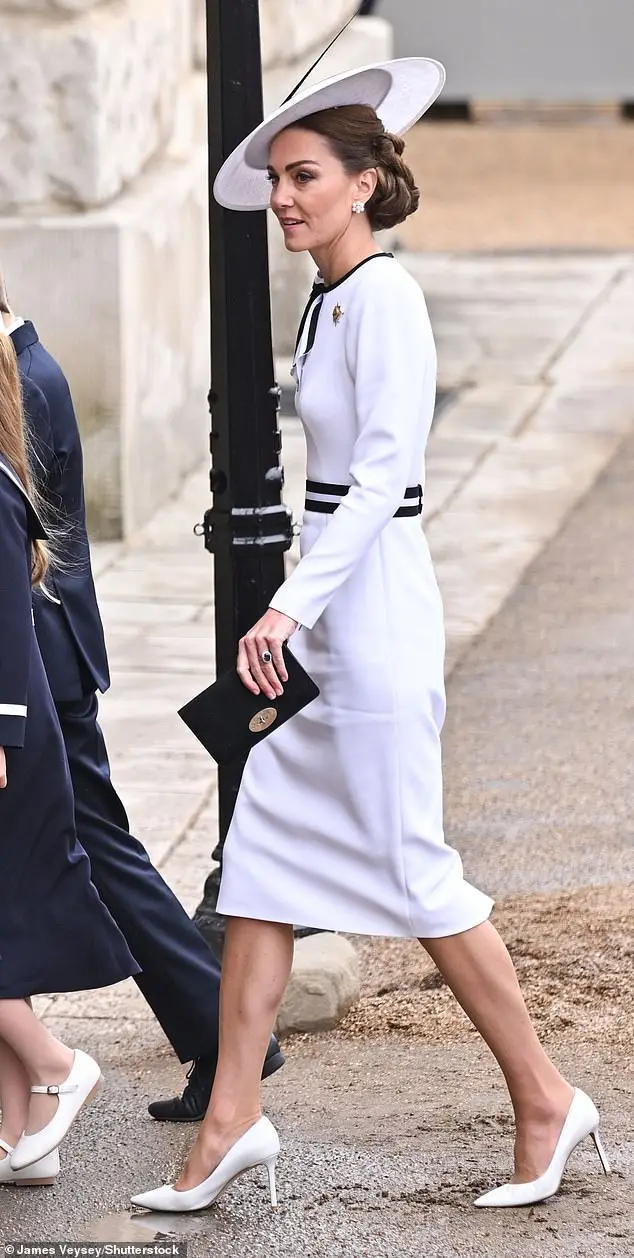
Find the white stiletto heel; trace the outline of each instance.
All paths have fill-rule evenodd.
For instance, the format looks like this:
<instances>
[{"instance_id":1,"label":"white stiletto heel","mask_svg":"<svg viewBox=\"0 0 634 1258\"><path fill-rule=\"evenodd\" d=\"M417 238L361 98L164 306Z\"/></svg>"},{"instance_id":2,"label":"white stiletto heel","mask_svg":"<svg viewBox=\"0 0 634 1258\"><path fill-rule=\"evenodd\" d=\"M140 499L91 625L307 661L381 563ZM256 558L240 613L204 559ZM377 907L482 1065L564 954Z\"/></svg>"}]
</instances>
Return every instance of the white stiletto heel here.
<instances>
[{"instance_id":1,"label":"white stiletto heel","mask_svg":"<svg viewBox=\"0 0 634 1258\"><path fill-rule=\"evenodd\" d=\"M24 1169L15 1171L11 1166L11 1155L15 1149L1 1139L0 1146L8 1156L0 1160L0 1185L23 1187L48 1186L53 1185L60 1172L59 1152L55 1150L34 1164Z\"/></svg>"},{"instance_id":2,"label":"white stiletto heel","mask_svg":"<svg viewBox=\"0 0 634 1258\"><path fill-rule=\"evenodd\" d=\"M271 1206L277 1206L275 1175L275 1165L280 1149L279 1138L275 1129L266 1117L261 1117L252 1127L247 1130L229 1150L215 1169L202 1183L190 1190L176 1190L173 1185L168 1185L131 1197L132 1204L156 1211L175 1212L189 1212L207 1208L215 1202L232 1182L245 1172L263 1164L268 1171Z\"/></svg>"},{"instance_id":3,"label":"white stiletto heel","mask_svg":"<svg viewBox=\"0 0 634 1258\"><path fill-rule=\"evenodd\" d=\"M598 1132L598 1128L595 1128L591 1133L595 1146L597 1152L602 1165L603 1171L605 1175L609 1175L611 1172L611 1167Z\"/></svg>"},{"instance_id":4,"label":"white stiletto heel","mask_svg":"<svg viewBox=\"0 0 634 1258\"><path fill-rule=\"evenodd\" d=\"M535 1180L523 1183L508 1183L482 1195L473 1203L478 1207L512 1207L532 1204L546 1200L558 1192L568 1159L575 1148L588 1136L592 1135L605 1174L610 1174L610 1167L598 1133L599 1123L599 1114L590 1097L579 1089L575 1089L572 1101L552 1158L547 1170Z\"/></svg>"},{"instance_id":5,"label":"white stiletto heel","mask_svg":"<svg viewBox=\"0 0 634 1258\"><path fill-rule=\"evenodd\" d=\"M12 1170L19 1170L32 1165L56 1149L65 1137L83 1105L95 1095L101 1083L101 1071L96 1061L80 1050L76 1050L72 1068L66 1080L58 1085L35 1085L31 1087L31 1093L52 1095L58 1098L57 1110L50 1122L38 1132L22 1136L11 1156Z\"/></svg>"},{"instance_id":6,"label":"white stiletto heel","mask_svg":"<svg viewBox=\"0 0 634 1258\"><path fill-rule=\"evenodd\" d=\"M272 1208L277 1208L278 1202L276 1188L276 1177L275 1173L277 1157L273 1157L267 1161L266 1165L268 1174L270 1198Z\"/></svg>"}]
</instances>

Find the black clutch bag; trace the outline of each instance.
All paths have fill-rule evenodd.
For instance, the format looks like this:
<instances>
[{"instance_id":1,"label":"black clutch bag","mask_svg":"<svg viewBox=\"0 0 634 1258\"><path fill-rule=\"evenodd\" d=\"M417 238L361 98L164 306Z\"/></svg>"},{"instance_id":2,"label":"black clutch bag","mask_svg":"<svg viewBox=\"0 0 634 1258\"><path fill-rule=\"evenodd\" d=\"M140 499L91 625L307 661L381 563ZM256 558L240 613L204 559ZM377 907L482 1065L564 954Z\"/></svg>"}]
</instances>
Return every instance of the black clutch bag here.
<instances>
[{"instance_id":1,"label":"black clutch bag","mask_svg":"<svg viewBox=\"0 0 634 1258\"><path fill-rule=\"evenodd\" d=\"M285 645L283 651L288 677L282 696L269 700L264 694L253 695L242 683L235 668L220 676L216 681L179 710L178 714L218 764L224 765L247 753L271 732L300 711L319 695L319 688Z\"/></svg>"}]
</instances>

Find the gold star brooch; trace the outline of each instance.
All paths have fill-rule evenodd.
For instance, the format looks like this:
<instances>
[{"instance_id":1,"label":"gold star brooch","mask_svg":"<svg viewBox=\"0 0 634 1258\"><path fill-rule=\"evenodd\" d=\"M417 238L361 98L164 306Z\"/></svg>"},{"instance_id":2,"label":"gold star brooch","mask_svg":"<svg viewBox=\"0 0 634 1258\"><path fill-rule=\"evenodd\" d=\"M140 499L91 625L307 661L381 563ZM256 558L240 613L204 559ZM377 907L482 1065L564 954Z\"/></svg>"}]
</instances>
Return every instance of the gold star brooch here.
<instances>
[{"instance_id":1,"label":"gold star brooch","mask_svg":"<svg viewBox=\"0 0 634 1258\"><path fill-rule=\"evenodd\" d=\"M332 312L333 323L337 326L345 313L339 304L337 304L334 308Z\"/></svg>"}]
</instances>

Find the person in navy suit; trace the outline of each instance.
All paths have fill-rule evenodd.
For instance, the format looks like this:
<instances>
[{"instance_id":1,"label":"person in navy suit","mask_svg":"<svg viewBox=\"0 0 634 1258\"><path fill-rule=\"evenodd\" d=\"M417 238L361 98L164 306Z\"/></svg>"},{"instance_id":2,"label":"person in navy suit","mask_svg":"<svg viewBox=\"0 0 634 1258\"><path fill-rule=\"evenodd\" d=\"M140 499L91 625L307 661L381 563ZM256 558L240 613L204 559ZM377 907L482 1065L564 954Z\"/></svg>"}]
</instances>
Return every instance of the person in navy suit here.
<instances>
[{"instance_id":1,"label":"person in navy suit","mask_svg":"<svg viewBox=\"0 0 634 1258\"><path fill-rule=\"evenodd\" d=\"M59 723L34 632L31 588L44 580L48 560L29 476L18 367L10 337L0 330L0 831L1 847L0 910L0 1183L52 1183L59 1173L58 1147L82 1105L100 1081L100 1068L90 1056L66 1046L42 1026L29 1004L33 995L109 986L139 971L123 937L91 881L89 861L77 841L71 781Z\"/></svg>"},{"instance_id":2,"label":"person in navy suit","mask_svg":"<svg viewBox=\"0 0 634 1258\"><path fill-rule=\"evenodd\" d=\"M149 1113L158 1120L195 1121L204 1117L217 1062L220 969L211 949L153 865L141 843L131 835L126 811L112 783L106 747L98 721L97 691L105 692L110 682L104 634L94 587L85 518L82 448L69 387L61 368L40 342L33 323L14 316L0 277L0 314L14 344L24 382L37 386L38 394L25 397L27 416L43 475L41 490L53 508L62 511L68 564L50 583L50 598L38 596L35 601L36 632L65 742L75 796L76 833L90 859L94 883L142 968L135 979L182 1063L193 1062L182 1096L151 1103ZM272 1037L263 1069L263 1078L275 1072L285 1061L278 1044Z\"/></svg>"}]
</instances>

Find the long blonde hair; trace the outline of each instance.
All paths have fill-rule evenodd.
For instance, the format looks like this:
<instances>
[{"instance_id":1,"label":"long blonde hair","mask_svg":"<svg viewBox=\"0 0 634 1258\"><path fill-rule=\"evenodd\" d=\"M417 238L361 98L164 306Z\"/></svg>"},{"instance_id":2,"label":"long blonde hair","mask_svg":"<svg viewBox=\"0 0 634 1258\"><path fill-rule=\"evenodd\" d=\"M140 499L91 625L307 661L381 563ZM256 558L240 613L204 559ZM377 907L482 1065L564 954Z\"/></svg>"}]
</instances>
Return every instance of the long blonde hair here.
<instances>
[{"instance_id":1,"label":"long blonde hair","mask_svg":"<svg viewBox=\"0 0 634 1258\"><path fill-rule=\"evenodd\" d=\"M22 401L22 393L16 355L11 337L0 330L0 452L14 471L32 502L37 506L38 496L30 472L28 452L28 437ZM40 584L48 568L48 556L46 548L40 540L33 540L32 547L31 581L33 585Z\"/></svg>"}]
</instances>

